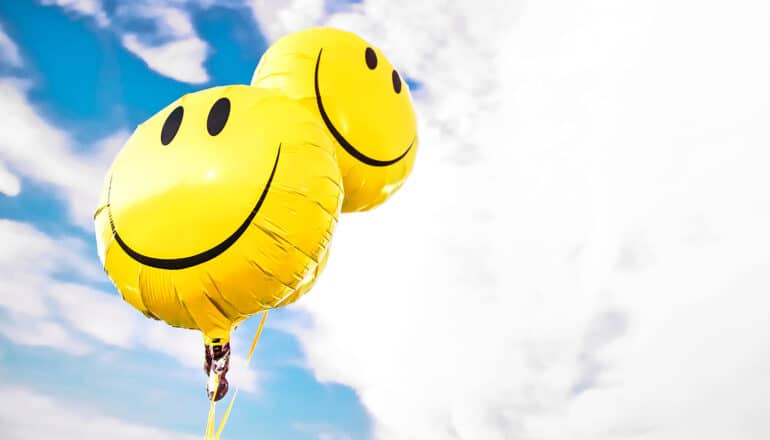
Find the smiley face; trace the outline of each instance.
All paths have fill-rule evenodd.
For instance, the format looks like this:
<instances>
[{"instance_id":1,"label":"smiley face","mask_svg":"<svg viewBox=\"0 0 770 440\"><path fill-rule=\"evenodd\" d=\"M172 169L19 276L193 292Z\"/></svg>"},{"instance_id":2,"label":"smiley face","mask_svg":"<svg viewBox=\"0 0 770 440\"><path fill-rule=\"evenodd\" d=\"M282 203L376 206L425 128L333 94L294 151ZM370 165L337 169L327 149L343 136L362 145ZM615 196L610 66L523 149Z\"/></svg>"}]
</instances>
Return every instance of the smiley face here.
<instances>
[{"instance_id":1,"label":"smiley face","mask_svg":"<svg viewBox=\"0 0 770 440\"><path fill-rule=\"evenodd\" d=\"M133 259L147 266L163 269L184 269L204 263L220 255L236 242L247 229L258 213L271 187L280 158L281 148L280 143L275 150L275 158L266 180L253 207L240 224L225 238L214 245L203 244L205 250L181 249L175 253L190 255L179 257L155 257L135 249L122 238L115 222L111 203L112 199L113 178L110 179L107 195L107 214L115 241ZM219 185L225 186L219 191L238 191L232 185L234 180L241 180L240 184L245 183L245 168L233 167L234 157L214 165L214 159L225 155L212 153L212 145L207 148L205 136L203 142L195 143L181 136L176 142L185 144L178 148L192 150L199 147L204 156L208 153L213 157L206 158L204 166L209 168L206 175L208 191L216 191ZM185 206L194 211L207 204L192 203L188 205L184 196L191 196L182 189L179 197L154 209L153 213L163 215L167 207L181 204L182 212L181 223L195 219L196 225L190 225L194 231L210 231L211 235L207 241L216 240L216 229L229 230L224 223L232 223L233 218L225 220L216 216L196 216L195 212L183 213ZM213 104L209 110L205 129L212 138L221 134L229 118L232 103L228 97L220 97ZM179 131L184 118L184 103L180 102L167 116L161 128L159 139L161 146L168 147L173 142ZM165 227L178 227L172 222L162 222L153 230L148 230L133 239L137 242L142 242L144 237L150 238L153 242L164 242L156 234L161 233L164 237L184 235L184 231L164 231ZM234 197L230 200L222 199L226 203L234 205L230 210L226 205L220 208L236 217L248 195L242 193L242 197ZM253 150L257 155L250 159L258 161L255 168L263 168L259 165L271 152L267 144L264 148L257 148ZM158 184L156 188L166 188L173 177L166 176L159 179L164 182ZM194 239L188 236L180 245L193 248ZM189 152L180 153L178 149L166 156L186 156ZM229 181L217 180L216 175L227 174ZM196 234L196 239L206 243L205 234ZM158 156L158 151L142 151L149 156ZM227 145L229 139L223 139L220 143ZM212 227L205 228L207 220ZM250 191L246 185L243 192ZM236 152L239 148L233 148L231 152ZM175 206L178 214L180 206ZM257 177L254 181L264 180ZM124 173L130 178L130 172ZM126 227L130 232L134 228ZM232 179L235 175L241 178ZM130 155L132 150L125 154ZM189 107L195 107L193 103Z\"/></svg>"},{"instance_id":2,"label":"smiley face","mask_svg":"<svg viewBox=\"0 0 770 440\"><path fill-rule=\"evenodd\" d=\"M278 94L246 86L217 87L184 96L138 127L115 159L106 178L102 202L95 216L98 244L103 265L125 299L147 315L180 327L202 329L205 333L226 335L232 325L250 315L280 305L287 299L307 290L308 278L318 273L317 267L325 255L342 203L342 184L334 146L323 124L298 104Z\"/></svg>"},{"instance_id":3,"label":"smiley face","mask_svg":"<svg viewBox=\"0 0 770 440\"><path fill-rule=\"evenodd\" d=\"M364 49L362 59L369 70L376 71L379 64L381 71L390 72L390 81L392 85L392 93L377 82L384 82L380 71L367 75L360 66L364 63L356 62L355 56L326 56L334 61L324 65L325 93L321 91L320 81L321 62L324 49L319 49L314 71L314 85L317 108L326 126L335 139L346 152L362 163L375 167L384 167L392 165L404 159L414 145L416 134L407 145L402 146L403 152L398 150L398 137L386 128L389 124L376 121L380 118L390 118L390 123L414 130L415 120L408 100L398 96L404 91L404 95L408 94L397 71L391 67L387 60L379 61L376 50L368 46ZM348 136L362 141L359 147L354 146L338 129L326 109L330 104L324 105L324 94L327 101L335 101L333 105L339 108L330 111L338 116L333 118L348 127ZM362 80L357 87L350 87L350 83L346 80L344 72L355 72ZM371 89L372 100L361 104L358 94L362 89ZM396 157L386 159L371 157L376 154L383 155L399 153ZM338 110L351 107L360 107L350 114ZM368 133L356 133L357 127L367 127ZM367 121L374 122L370 128ZM335 49L327 49L327 54ZM389 105L390 109L382 108Z\"/></svg>"},{"instance_id":4,"label":"smiley face","mask_svg":"<svg viewBox=\"0 0 770 440\"><path fill-rule=\"evenodd\" d=\"M276 42L263 56L252 80L252 86L278 89L305 106L320 118L336 144L345 190L342 212L368 210L382 203L401 187L412 169L418 144L416 118L408 84L380 50L352 33L329 28L316 28L290 34Z\"/></svg>"},{"instance_id":5,"label":"smiley face","mask_svg":"<svg viewBox=\"0 0 770 440\"><path fill-rule=\"evenodd\" d=\"M204 263L223 253L243 234L259 211L270 190L280 163L281 141L272 142L264 131L252 129L247 121L253 102L250 95L222 89L187 95L142 125L127 143L113 169L108 186L106 209L115 241L128 255L144 265L165 269L183 269Z\"/></svg>"}]
</instances>

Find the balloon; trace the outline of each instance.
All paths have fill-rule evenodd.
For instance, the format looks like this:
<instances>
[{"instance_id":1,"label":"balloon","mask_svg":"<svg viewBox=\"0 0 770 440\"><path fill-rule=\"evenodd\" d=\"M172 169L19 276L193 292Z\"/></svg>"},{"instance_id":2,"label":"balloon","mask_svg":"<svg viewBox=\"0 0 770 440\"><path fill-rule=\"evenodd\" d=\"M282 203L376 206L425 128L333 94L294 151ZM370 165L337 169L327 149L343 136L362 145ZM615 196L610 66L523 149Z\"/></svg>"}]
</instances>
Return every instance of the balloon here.
<instances>
[{"instance_id":1,"label":"balloon","mask_svg":"<svg viewBox=\"0 0 770 440\"><path fill-rule=\"evenodd\" d=\"M418 145L416 118L408 84L393 67L381 51L353 33L330 28L312 28L287 35L275 42L264 54L254 73L251 84L256 87L280 90L292 99L302 104L316 116L334 139L343 179L345 193L342 212L365 211L381 204L400 188L412 170Z\"/></svg>"},{"instance_id":2,"label":"balloon","mask_svg":"<svg viewBox=\"0 0 770 440\"><path fill-rule=\"evenodd\" d=\"M212 88L183 96L137 127L112 164L106 177L101 204L94 217L99 255L105 270L125 301L149 317L165 321L172 326L203 331L206 343L228 341L232 326L261 311L282 306L304 294L321 271L341 208L343 194L340 172L333 143L322 122L297 103L280 94L243 85Z\"/></svg>"}]
</instances>

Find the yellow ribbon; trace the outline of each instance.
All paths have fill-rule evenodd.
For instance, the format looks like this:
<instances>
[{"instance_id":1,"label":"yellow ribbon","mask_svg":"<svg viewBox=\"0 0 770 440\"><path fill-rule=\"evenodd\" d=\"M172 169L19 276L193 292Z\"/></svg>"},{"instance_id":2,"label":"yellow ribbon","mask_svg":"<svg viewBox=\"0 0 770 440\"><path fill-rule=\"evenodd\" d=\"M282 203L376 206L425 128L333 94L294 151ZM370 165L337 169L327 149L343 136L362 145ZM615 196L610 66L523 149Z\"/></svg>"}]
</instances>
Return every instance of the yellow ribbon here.
<instances>
[{"instance_id":1,"label":"yellow ribbon","mask_svg":"<svg viewBox=\"0 0 770 440\"><path fill-rule=\"evenodd\" d=\"M226 410L215 435L214 436L215 418L215 407L216 403L214 399L219 383L219 376L215 376L215 386L214 391L210 405L206 430L204 440L220 440L222 432L228 420L231 411L239 390L236 388ZM268 314L268 310L264 310L261 320L251 345L244 367L245 368L249 365L262 331Z\"/></svg>"}]
</instances>

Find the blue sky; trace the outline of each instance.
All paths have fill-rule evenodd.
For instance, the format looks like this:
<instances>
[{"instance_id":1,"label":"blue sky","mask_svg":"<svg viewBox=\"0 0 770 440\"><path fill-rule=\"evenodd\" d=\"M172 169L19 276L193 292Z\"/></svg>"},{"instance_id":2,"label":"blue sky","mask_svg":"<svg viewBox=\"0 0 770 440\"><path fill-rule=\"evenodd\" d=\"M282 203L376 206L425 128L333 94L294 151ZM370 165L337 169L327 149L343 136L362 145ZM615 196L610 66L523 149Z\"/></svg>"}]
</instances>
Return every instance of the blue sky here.
<instances>
[{"instance_id":1,"label":"blue sky","mask_svg":"<svg viewBox=\"0 0 770 440\"><path fill-rule=\"evenodd\" d=\"M99 141L115 133L128 131L182 94L210 86L247 83L267 43L246 7L202 7L191 5L185 9L196 34L210 50L203 66L209 78L192 84L159 74L122 44L119 32L157 32L150 29L159 22L135 17L112 19L108 26L99 26L95 17L62 7L25 1L0 3L0 25L17 47L22 63L3 62L1 75L27 80L26 98L46 123L69 136L72 155L83 158L97 153ZM28 345L0 335L0 372L6 385L19 386L75 407L135 423L186 433L201 434L206 416L205 377L198 367L184 366L149 339L142 347L125 348L108 345L73 330L65 344L94 346L93 353L71 354L54 347ZM295 338L270 324L291 319L293 311L278 311L272 316L263 335L253 364L259 375L259 391L241 393L226 432L226 438L239 439L264 438L313 439L325 431L341 438L367 438L371 427L368 417L353 389L331 383L319 383L304 365L303 354ZM55 184L23 176L19 195L0 194L0 217L32 225L53 240L68 239L83 243L78 253L83 263L99 270L92 231L73 221ZM116 296L106 277L88 277L67 269L51 271L51 280L79 283ZM250 321L237 329L246 343L257 326ZM0 319L11 325L10 312L0 307ZM107 2L102 7L111 18L117 5ZM49 319L63 325L64 319L53 314ZM202 364L202 344L191 349L199 351ZM84 303L77 306L87 311L91 305ZM245 353L245 343L234 350ZM17 408L21 411L34 411L34 408Z\"/></svg>"}]
</instances>

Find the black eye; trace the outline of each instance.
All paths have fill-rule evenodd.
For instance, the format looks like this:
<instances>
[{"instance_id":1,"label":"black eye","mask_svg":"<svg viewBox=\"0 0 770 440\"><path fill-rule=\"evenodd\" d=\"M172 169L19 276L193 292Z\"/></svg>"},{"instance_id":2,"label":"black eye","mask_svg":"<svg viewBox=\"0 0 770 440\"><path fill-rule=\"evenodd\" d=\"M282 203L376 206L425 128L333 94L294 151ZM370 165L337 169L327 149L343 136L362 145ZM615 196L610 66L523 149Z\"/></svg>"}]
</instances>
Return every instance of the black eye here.
<instances>
[{"instance_id":1,"label":"black eye","mask_svg":"<svg viewBox=\"0 0 770 440\"><path fill-rule=\"evenodd\" d=\"M377 57L375 52L372 48L368 47L367 46L365 53L365 58L368 68L372 70L376 68L377 64Z\"/></svg>"},{"instance_id":2,"label":"black eye","mask_svg":"<svg viewBox=\"0 0 770 440\"><path fill-rule=\"evenodd\" d=\"M399 76L396 70L393 70L392 75L392 81L394 90L397 94L400 93L402 84Z\"/></svg>"},{"instance_id":3,"label":"black eye","mask_svg":"<svg viewBox=\"0 0 770 440\"><path fill-rule=\"evenodd\" d=\"M230 111L230 101L226 98L221 98L216 101L210 110L207 121L207 129L210 135L215 136L219 134L223 129L228 119Z\"/></svg>"},{"instance_id":4,"label":"black eye","mask_svg":"<svg viewBox=\"0 0 770 440\"><path fill-rule=\"evenodd\" d=\"M183 117L184 110L182 106L178 106L170 113L163 125L160 138L163 146L168 145L173 139L179 130Z\"/></svg>"}]
</instances>

